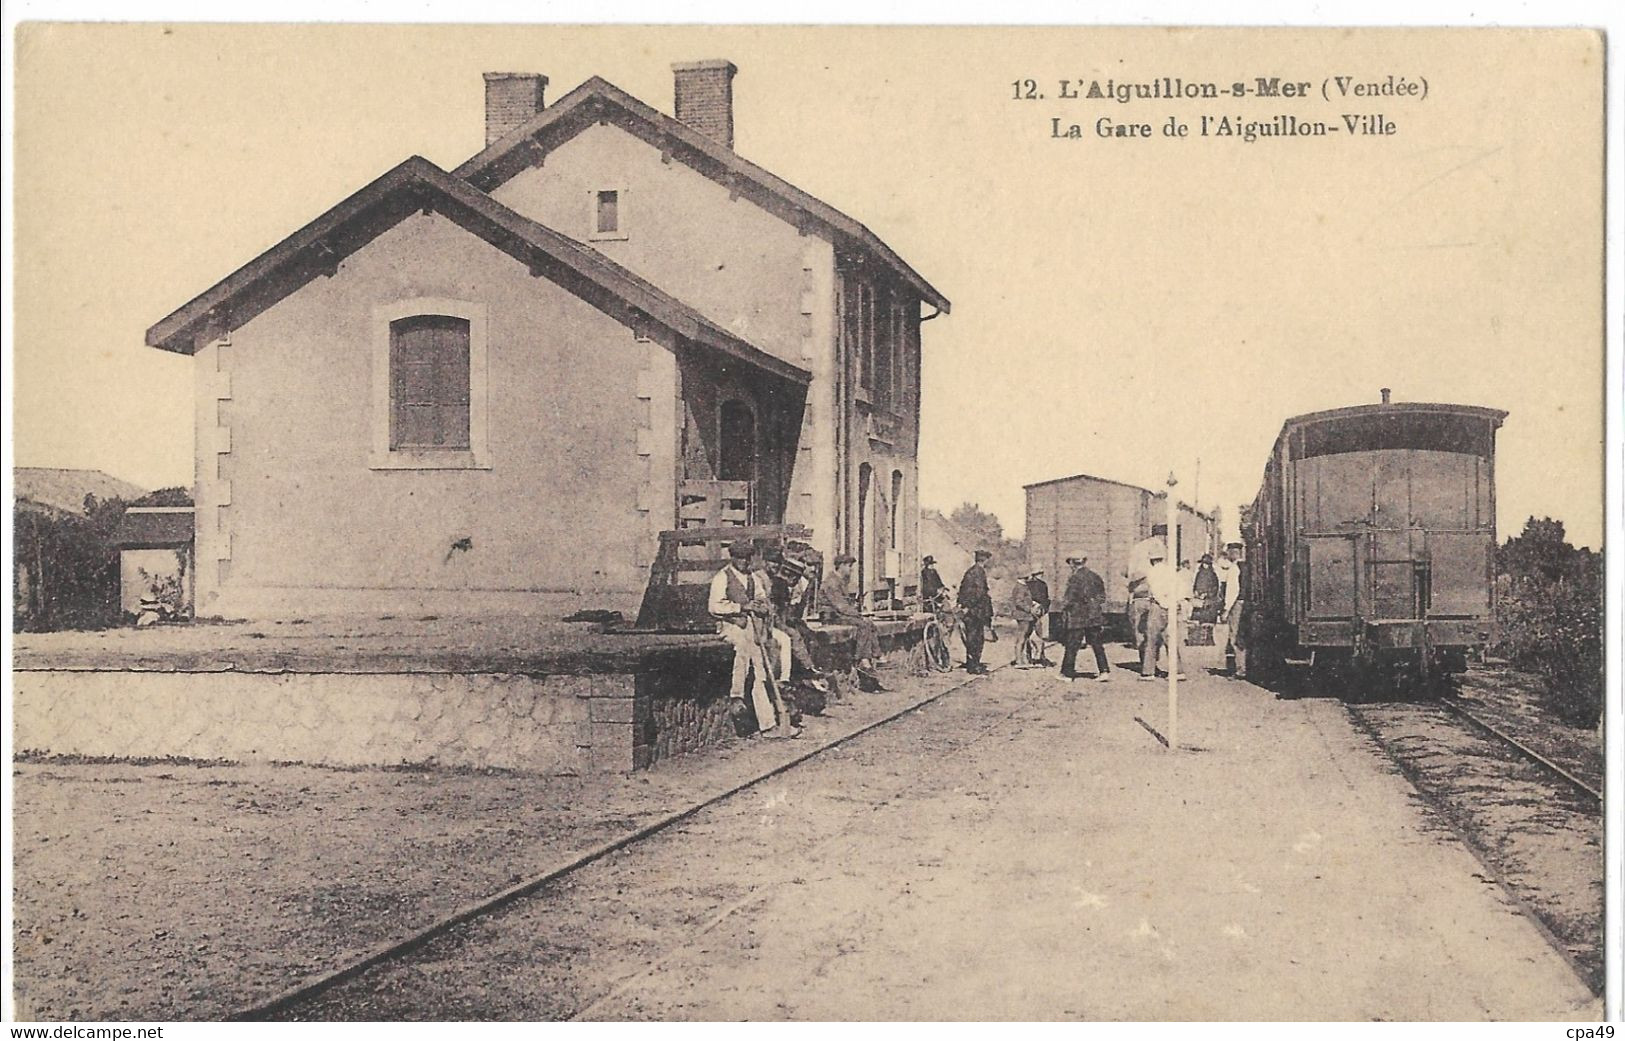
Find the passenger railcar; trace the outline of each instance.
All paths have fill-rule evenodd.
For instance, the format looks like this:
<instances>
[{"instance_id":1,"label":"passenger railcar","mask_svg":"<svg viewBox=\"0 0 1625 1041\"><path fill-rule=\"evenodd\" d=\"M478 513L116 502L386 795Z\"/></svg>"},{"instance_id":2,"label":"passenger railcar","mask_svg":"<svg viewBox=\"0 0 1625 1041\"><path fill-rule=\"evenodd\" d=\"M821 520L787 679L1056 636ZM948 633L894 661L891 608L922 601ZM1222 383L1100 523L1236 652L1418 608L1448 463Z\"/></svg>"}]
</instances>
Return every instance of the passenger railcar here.
<instances>
[{"instance_id":1,"label":"passenger railcar","mask_svg":"<svg viewBox=\"0 0 1625 1041\"><path fill-rule=\"evenodd\" d=\"M1295 664L1314 668L1403 671L1425 681L1464 669L1469 651L1490 641L1494 624L1495 436L1507 413L1489 408L1451 404L1391 403L1385 388L1382 404L1350 407L1289 418L1276 441L1246 523L1249 668L1265 677Z\"/></svg>"}]
</instances>

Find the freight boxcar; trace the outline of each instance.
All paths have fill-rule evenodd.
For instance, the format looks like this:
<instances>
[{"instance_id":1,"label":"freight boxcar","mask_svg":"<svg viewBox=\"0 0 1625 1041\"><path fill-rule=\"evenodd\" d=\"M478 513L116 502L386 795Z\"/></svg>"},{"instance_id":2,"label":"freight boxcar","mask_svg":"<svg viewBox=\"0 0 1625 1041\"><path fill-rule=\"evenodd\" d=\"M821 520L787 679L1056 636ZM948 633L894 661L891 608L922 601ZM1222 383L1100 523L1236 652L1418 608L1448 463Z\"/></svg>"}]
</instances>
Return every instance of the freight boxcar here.
<instances>
[{"instance_id":1,"label":"freight boxcar","mask_svg":"<svg viewBox=\"0 0 1625 1041\"><path fill-rule=\"evenodd\" d=\"M1493 556L1495 544L1494 450L1496 433L1507 413L1489 408L1451 404L1391 403L1385 389L1382 404L1350 407L1289 418L1276 441L1245 525L1250 669L1268 678L1293 664L1337 674L1347 669L1364 677L1370 669L1409 674L1426 682L1465 668L1468 653L1491 639L1494 620Z\"/></svg>"},{"instance_id":2,"label":"freight boxcar","mask_svg":"<svg viewBox=\"0 0 1625 1041\"><path fill-rule=\"evenodd\" d=\"M1026 514L1025 544L1030 569L1044 569L1053 594L1058 597L1070 570L1064 561L1082 551L1089 559L1089 566L1105 581L1108 621L1113 629L1127 633L1127 571L1130 550L1136 542L1149 536L1153 525L1167 522L1166 493L1089 475L1075 475L1025 486ZM1218 549L1218 526L1214 517L1180 503L1177 560L1195 560Z\"/></svg>"}]
</instances>

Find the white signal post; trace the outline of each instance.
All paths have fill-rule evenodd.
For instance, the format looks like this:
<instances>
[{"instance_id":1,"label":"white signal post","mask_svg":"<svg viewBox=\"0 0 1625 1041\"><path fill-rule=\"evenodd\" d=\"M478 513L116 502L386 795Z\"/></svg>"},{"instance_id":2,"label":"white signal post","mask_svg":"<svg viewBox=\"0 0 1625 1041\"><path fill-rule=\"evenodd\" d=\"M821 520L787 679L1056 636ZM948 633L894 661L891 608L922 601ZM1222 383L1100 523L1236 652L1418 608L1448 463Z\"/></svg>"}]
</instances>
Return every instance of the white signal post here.
<instances>
[{"instance_id":1,"label":"white signal post","mask_svg":"<svg viewBox=\"0 0 1625 1041\"><path fill-rule=\"evenodd\" d=\"M1175 583L1172 593L1172 603L1168 607L1168 622L1166 634L1168 687L1168 749L1171 754L1178 751L1178 693L1179 649L1182 639L1179 616L1181 603L1178 586L1179 547L1178 506L1174 491L1178 481L1171 471L1167 481L1167 531L1164 564L1174 575Z\"/></svg>"}]
</instances>

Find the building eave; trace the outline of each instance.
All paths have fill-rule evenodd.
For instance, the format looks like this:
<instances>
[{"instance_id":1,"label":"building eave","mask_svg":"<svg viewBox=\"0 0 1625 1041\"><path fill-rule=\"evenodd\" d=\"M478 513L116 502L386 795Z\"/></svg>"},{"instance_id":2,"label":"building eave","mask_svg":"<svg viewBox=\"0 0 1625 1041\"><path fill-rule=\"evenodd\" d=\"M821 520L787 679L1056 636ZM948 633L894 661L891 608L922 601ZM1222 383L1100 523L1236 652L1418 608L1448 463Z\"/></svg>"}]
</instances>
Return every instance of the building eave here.
<instances>
[{"instance_id":1,"label":"building eave","mask_svg":"<svg viewBox=\"0 0 1625 1041\"><path fill-rule=\"evenodd\" d=\"M647 319L678 336L805 387L812 380L809 371L777 358L705 318L700 313L592 249L519 214L468 183L418 156L405 160L150 328L145 335L147 346L187 354L234 329L317 277L333 274L347 256L415 212L438 212L529 266L533 275L545 276L634 327Z\"/></svg>"}]
</instances>

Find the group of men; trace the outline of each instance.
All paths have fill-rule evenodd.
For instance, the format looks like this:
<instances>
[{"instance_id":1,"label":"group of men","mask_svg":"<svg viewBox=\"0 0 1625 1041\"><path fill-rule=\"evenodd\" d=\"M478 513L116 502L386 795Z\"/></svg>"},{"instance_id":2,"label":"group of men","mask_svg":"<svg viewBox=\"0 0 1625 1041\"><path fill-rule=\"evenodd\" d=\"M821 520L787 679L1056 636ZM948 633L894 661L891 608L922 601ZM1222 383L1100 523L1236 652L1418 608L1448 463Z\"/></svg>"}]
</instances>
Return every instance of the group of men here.
<instances>
[{"instance_id":1,"label":"group of men","mask_svg":"<svg viewBox=\"0 0 1625 1041\"><path fill-rule=\"evenodd\" d=\"M812 660L806 618L812 581L775 564L746 539L729 547L730 562L711 579L707 608L734 652L730 697L736 717L752 711L761 733L794 737L799 731L799 713L783 688L796 668L815 690L828 690L826 678ZM1168 550L1166 525L1155 525L1150 536L1133 546L1127 571L1129 621L1140 651L1140 680L1155 680L1158 660L1180 615L1212 623L1236 662L1235 676L1246 676L1246 651L1242 628L1244 601L1240 565L1229 547L1216 558L1204 553L1196 570L1174 567ZM1070 570L1059 605L1052 605L1042 570L1015 581L1009 609L1022 626L1015 665L1046 665L1040 644L1036 660L1027 647L1048 614L1058 620L1063 649L1060 675L1069 680L1092 677L1106 683L1112 671L1101 639L1106 623L1106 585L1081 552L1066 558ZM881 653L877 626L864 615L852 587L854 556L840 554L822 587L823 603L829 621L853 628L859 685L866 690L883 690L875 671ZM978 549L960 581L957 594L967 673L987 673L981 654L995 613L986 570L992 552ZM920 593L926 605L941 606L948 592L929 555L922 562ZM1085 644L1092 650L1096 668L1092 676L1077 672L1078 653Z\"/></svg>"},{"instance_id":2,"label":"group of men","mask_svg":"<svg viewBox=\"0 0 1625 1041\"><path fill-rule=\"evenodd\" d=\"M823 695L829 690L827 678L812 659L807 615L813 584L805 574L795 574L784 565L782 550L763 553L749 540L739 540L729 547L729 563L710 580L706 609L734 651L729 703L736 720L753 713L759 733L774 737L793 737L800 733L800 713L785 687L796 670L809 688ZM884 690L875 671L881 654L878 630L873 620L863 615L851 587L854 557L844 554L835 557L833 570L822 586L823 605L831 622L854 629L856 664L860 688L869 691ZM752 695L747 707L746 690Z\"/></svg>"},{"instance_id":3,"label":"group of men","mask_svg":"<svg viewBox=\"0 0 1625 1041\"><path fill-rule=\"evenodd\" d=\"M1096 676L1105 681L1111 670L1100 639L1105 625L1105 585L1100 576L1087 567L1087 558L1081 554L1068 559L1071 570L1059 605L1052 604L1049 587L1040 569L1014 582L1009 609L1022 627L1017 643L1015 665L1047 665L1040 645L1036 660L1029 649L1029 640L1038 633L1046 615L1058 619L1064 652L1060 672L1067 679L1081 678L1075 670L1077 654L1086 641L1094 653L1097 666ZM976 675L988 671L981 659L987 631L993 622L994 610L986 570L992 552L976 549L972 565L966 571L957 589L961 638L966 650L965 670ZM920 589L926 603L936 605L947 590L936 570L934 558L927 556L923 562Z\"/></svg>"},{"instance_id":4,"label":"group of men","mask_svg":"<svg viewBox=\"0 0 1625 1041\"><path fill-rule=\"evenodd\" d=\"M1227 547L1216 561L1211 554L1203 554L1194 573L1187 562L1176 569L1167 547L1167 526L1153 525L1152 534L1132 547L1127 571L1130 624L1141 653L1140 679L1155 680L1159 656L1165 649L1175 620L1181 616L1215 624L1216 639L1224 639L1227 656L1234 655L1236 677L1246 677L1246 649L1242 627L1245 600L1240 565L1234 547Z\"/></svg>"}]
</instances>

